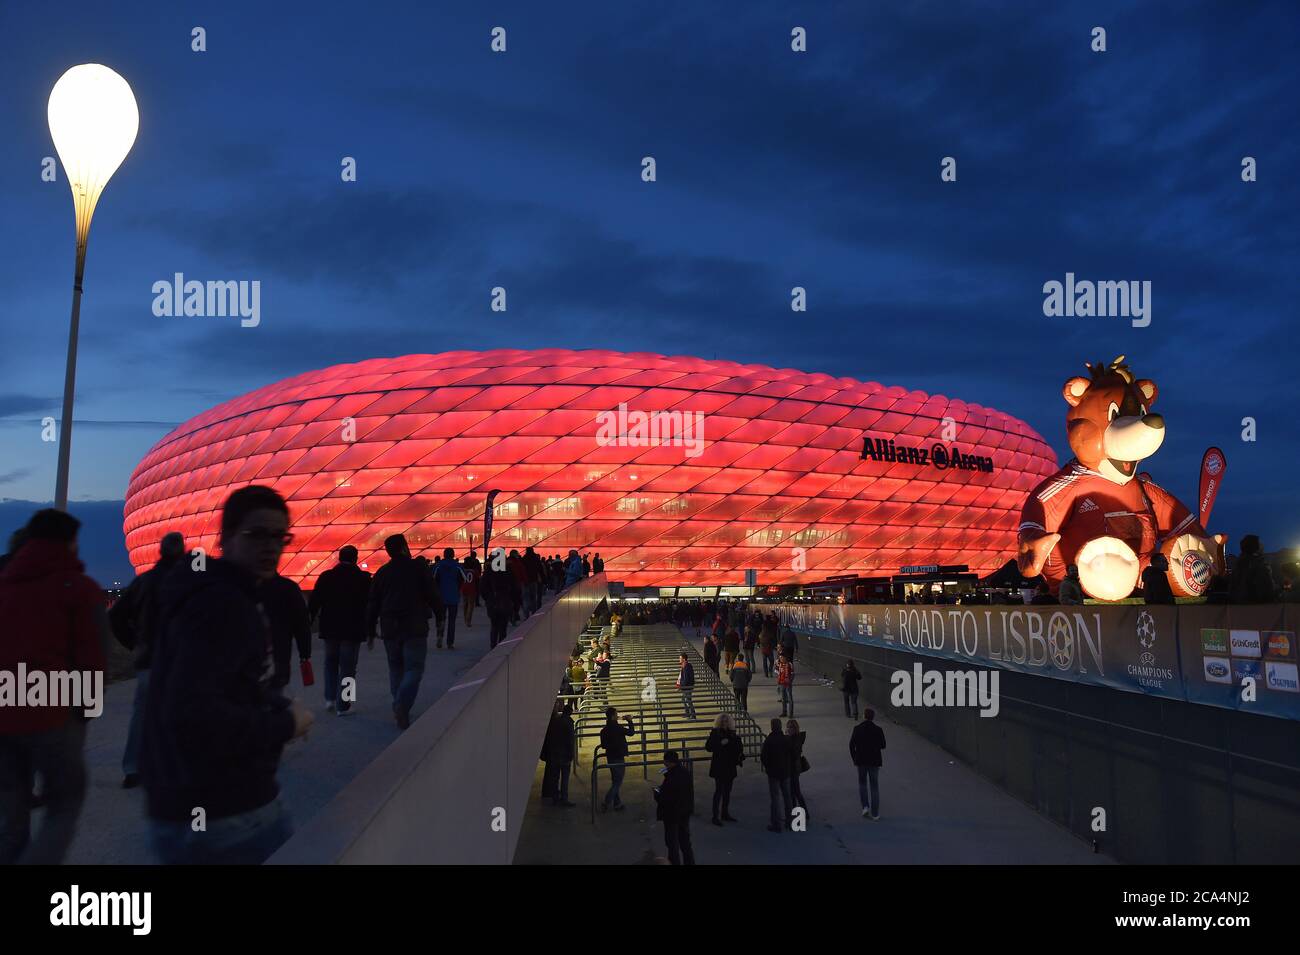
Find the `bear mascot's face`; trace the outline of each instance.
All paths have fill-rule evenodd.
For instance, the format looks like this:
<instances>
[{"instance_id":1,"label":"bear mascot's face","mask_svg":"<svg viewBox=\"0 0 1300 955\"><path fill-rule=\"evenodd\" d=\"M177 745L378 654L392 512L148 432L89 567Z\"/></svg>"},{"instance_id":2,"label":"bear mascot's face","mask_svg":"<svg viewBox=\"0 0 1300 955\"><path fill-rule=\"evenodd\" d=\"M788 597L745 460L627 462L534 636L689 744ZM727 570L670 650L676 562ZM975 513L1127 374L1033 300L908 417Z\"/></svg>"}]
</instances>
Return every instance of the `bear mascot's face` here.
<instances>
[{"instance_id":1,"label":"bear mascot's face","mask_svg":"<svg viewBox=\"0 0 1300 955\"><path fill-rule=\"evenodd\" d=\"M1155 383L1146 379L1135 379L1123 364L1122 356L1109 366L1088 365L1092 378L1074 377L1064 384L1063 395L1070 408L1067 414L1067 429L1069 444L1079 462L1117 484L1125 485L1134 479L1140 461L1154 453L1162 444L1164 437L1164 421L1161 415L1149 412L1159 392Z\"/></svg>"}]
</instances>

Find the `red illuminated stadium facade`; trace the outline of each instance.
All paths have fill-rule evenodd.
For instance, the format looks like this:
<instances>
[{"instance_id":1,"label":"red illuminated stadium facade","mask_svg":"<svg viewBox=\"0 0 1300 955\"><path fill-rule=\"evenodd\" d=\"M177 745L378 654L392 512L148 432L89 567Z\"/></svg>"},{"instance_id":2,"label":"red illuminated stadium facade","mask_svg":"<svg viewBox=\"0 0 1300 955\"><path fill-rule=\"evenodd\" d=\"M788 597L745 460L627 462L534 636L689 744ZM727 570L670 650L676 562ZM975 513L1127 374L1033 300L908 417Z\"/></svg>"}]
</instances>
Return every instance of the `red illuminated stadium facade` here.
<instances>
[{"instance_id":1,"label":"red illuminated stadium facade","mask_svg":"<svg viewBox=\"0 0 1300 955\"><path fill-rule=\"evenodd\" d=\"M762 584L818 581L832 575L894 573L903 565L964 564L980 574L996 570L1013 554L1020 509L1029 490L1057 468L1054 452L1032 428L1008 415L956 399L789 369L646 353L499 350L377 359L301 374L226 402L180 425L152 448L131 476L125 507L126 543L137 571L153 564L162 534L181 530L189 544L217 554L220 505L235 488L252 483L271 485L289 500L293 535L280 571L309 588L345 543L355 545L372 571L385 560L381 544L388 534L405 533L415 553L481 547L486 493L499 488L491 543L513 549L533 545L542 555L578 550L603 555L609 577L632 586L740 584L751 567ZM672 439L647 446L635 429L638 412L677 412L702 424L702 446ZM612 441L609 422L624 408Z\"/></svg>"}]
</instances>

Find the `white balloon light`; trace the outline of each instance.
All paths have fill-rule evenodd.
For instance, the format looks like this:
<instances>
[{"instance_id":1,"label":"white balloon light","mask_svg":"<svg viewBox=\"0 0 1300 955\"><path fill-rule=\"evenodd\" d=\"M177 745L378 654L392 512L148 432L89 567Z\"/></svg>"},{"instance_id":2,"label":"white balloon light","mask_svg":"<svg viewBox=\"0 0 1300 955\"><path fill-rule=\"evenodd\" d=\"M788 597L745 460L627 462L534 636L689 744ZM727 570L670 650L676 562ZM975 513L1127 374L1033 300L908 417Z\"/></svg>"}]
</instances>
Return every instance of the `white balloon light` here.
<instances>
[{"instance_id":1,"label":"white balloon light","mask_svg":"<svg viewBox=\"0 0 1300 955\"><path fill-rule=\"evenodd\" d=\"M139 129L139 111L129 84L116 72L100 64L81 64L66 71L56 83L49 97L47 112L49 128L73 194L76 225L76 264L62 412L59 430L59 449L54 506L66 510L67 501L79 317L87 239L94 210L104 187L130 151Z\"/></svg>"},{"instance_id":2,"label":"white balloon light","mask_svg":"<svg viewBox=\"0 0 1300 955\"><path fill-rule=\"evenodd\" d=\"M104 187L130 151L138 132L139 112L131 87L119 74L101 64L82 64L67 70L56 83L49 97L47 115L53 141L73 192L79 245L84 245L95 206Z\"/></svg>"}]
</instances>

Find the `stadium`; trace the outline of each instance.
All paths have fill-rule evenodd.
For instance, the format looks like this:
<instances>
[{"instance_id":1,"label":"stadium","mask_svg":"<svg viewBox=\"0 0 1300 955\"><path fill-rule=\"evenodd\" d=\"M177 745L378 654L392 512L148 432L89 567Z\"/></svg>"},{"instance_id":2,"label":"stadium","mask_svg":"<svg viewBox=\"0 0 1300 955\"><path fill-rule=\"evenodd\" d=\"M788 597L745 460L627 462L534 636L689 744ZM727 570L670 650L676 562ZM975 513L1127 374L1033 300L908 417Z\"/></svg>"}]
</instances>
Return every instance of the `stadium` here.
<instances>
[{"instance_id":1,"label":"stadium","mask_svg":"<svg viewBox=\"0 0 1300 955\"><path fill-rule=\"evenodd\" d=\"M992 573L1012 555L1021 506L1029 490L1057 468L1055 453L1031 427L1007 414L955 398L823 374L691 357L595 350L510 350L379 358L300 374L222 403L175 428L150 450L131 475L123 514L128 550L137 571L152 565L163 533L178 529L190 545L216 553L221 504L232 490L252 482L273 486L290 502L293 536L280 570L308 590L342 545L353 544L372 569L384 562L383 538L404 532L415 553L482 548L487 493L497 488L491 546L600 553L610 579L635 587L739 584L753 568L762 584L804 583L844 574L890 573L905 565L966 564L972 572Z\"/></svg>"}]
</instances>

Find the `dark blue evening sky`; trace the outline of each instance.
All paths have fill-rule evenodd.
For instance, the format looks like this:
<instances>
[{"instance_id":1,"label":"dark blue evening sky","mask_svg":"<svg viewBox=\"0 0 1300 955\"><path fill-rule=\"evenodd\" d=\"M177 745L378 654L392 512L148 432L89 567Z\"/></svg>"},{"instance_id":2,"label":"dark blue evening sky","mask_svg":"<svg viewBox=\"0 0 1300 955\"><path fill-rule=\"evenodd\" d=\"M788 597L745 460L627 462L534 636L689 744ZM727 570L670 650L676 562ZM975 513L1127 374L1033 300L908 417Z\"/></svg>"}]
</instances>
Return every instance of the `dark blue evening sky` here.
<instances>
[{"instance_id":1,"label":"dark blue evening sky","mask_svg":"<svg viewBox=\"0 0 1300 955\"><path fill-rule=\"evenodd\" d=\"M51 499L56 445L40 441L40 417L59 413L73 258L72 204L66 181L42 182L41 159L54 154L44 114L51 86L71 64L101 61L131 82L142 113L139 140L102 198L91 233L82 324L71 498L121 500L133 465L172 426L224 399L304 370L376 356L498 347L586 347L714 356L904 385L996 407L1026 420L1065 455L1063 381L1092 361L1126 354L1137 374L1157 380L1169 439L1143 467L1190 504L1204 448L1222 445L1230 467L1211 529L1263 535L1265 549L1299 545L1296 315L1300 4L1280 3L568 3L6 3L0 9L0 498ZM189 278L261 281L261 325L243 329L236 318L154 317L152 285L179 272ZM1043 282L1085 278L1152 282L1152 322L1043 316ZM807 315L790 312L790 288L808 288ZM790 51L792 27L807 28L809 53ZM508 289L508 312L489 310L491 287ZM340 181L341 157L357 158L358 182ZM640 181L642 156L658 160L658 182ZM958 182L940 182L942 157L956 157ZM1257 158L1258 182L1241 182L1242 157ZM507 29L507 53L489 50L492 27ZM1090 31L1105 26L1108 52L1092 53ZM206 28L208 52L191 52L192 27ZM1241 420L1255 418L1259 440L1243 442Z\"/></svg>"}]
</instances>

